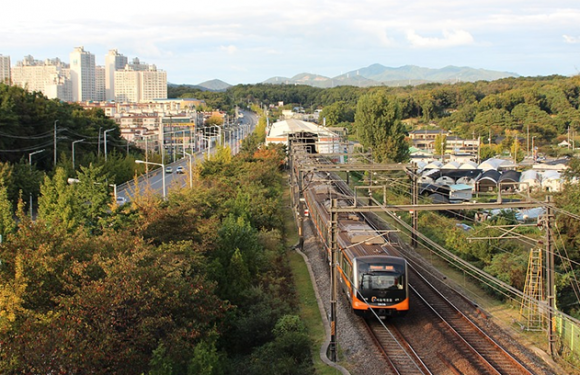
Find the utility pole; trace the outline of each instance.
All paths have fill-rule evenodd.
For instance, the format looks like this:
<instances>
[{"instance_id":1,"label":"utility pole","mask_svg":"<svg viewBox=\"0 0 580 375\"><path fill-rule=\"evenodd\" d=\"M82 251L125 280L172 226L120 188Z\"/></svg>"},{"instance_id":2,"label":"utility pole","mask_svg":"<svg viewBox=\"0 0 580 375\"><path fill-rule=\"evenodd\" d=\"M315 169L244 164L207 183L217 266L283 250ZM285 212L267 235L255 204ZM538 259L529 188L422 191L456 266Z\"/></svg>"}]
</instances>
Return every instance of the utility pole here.
<instances>
[{"instance_id":1,"label":"utility pole","mask_svg":"<svg viewBox=\"0 0 580 375\"><path fill-rule=\"evenodd\" d=\"M32 156L35 154L45 151L43 148L42 150L38 150L31 153L29 153L29 166L31 172L32 170ZM33 215L33 201L32 192L30 192L30 197L29 195L30 200L30 204L29 208L30 212L30 216L32 219Z\"/></svg>"},{"instance_id":2,"label":"utility pole","mask_svg":"<svg viewBox=\"0 0 580 375\"><path fill-rule=\"evenodd\" d=\"M331 265L331 289L330 312L330 328L331 338L329 348L331 361L336 362L337 360L337 347L336 328L337 288L336 278L337 276L336 268L337 260L337 230L338 214L335 210L338 205L337 199L332 199L331 204L331 210L330 247L332 256Z\"/></svg>"},{"instance_id":3,"label":"utility pole","mask_svg":"<svg viewBox=\"0 0 580 375\"><path fill-rule=\"evenodd\" d=\"M57 160L57 122L60 120L56 119L54 123L54 166L56 166Z\"/></svg>"},{"instance_id":4,"label":"utility pole","mask_svg":"<svg viewBox=\"0 0 580 375\"><path fill-rule=\"evenodd\" d=\"M417 205L418 203L419 190L418 186L417 165L418 164L414 163L411 169L412 175L411 173L412 195L412 205ZM418 245L417 233L418 231L418 211L413 209L411 213L412 217L412 226L413 230L411 238L411 245L416 249Z\"/></svg>"},{"instance_id":5,"label":"utility pole","mask_svg":"<svg viewBox=\"0 0 580 375\"><path fill-rule=\"evenodd\" d=\"M101 141L102 131L102 127L100 127L99 130L98 147L98 155L96 156L100 156L101 152Z\"/></svg>"},{"instance_id":6,"label":"utility pole","mask_svg":"<svg viewBox=\"0 0 580 375\"><path fill-rule=\"evenodd\" d=\"M161 157L162 161L161 164L165 164L165 159L164 161L165 155L165 137L164 122L162 116L160 119L160 132L159 130L160 138L160 143L161 141L160 149Z\"/></svg>"},{"instance_id":7,"label":"utility pole","mask_svg":"<svg viewBox=\"0 0 580 375\"><path fill-rule=\"evenodd\" d=\"M548 302L548 311L547 315L548 329L549 353L552 357L556 354L555 345L554 327L553 316L553 312L555 309L555 267L554 250L552 244L552 221L554 217L553 208L551 207L552 201L552 196L546 196L546 214L545 219L546 241L546 273L547 271L546 295Z\"/></svg>"},{"instance_id":8,"label":"utility pole","mask_svg":"<svg viewBox=\"0 0 580 375\"><path fill-rule=\"evenodd\" d=\"M478 136L477 151L477 164L479 165L481 162L481 154L480 150L481 146L481 138L482 137Z\"/></svg>"},{"instance_id":9,"label":"utility pole","mask_svg":"<svg viewBox=\"0 0 580 375\"><path fill-rule=\"evenodd\" d=\"M530 144L529 127L529 122L527 125L527 137L526 152L526 156L529 156L530 154Z\"/></svg>"},{"instance_id":10,"label":"utility pole","mask_svg":"<svg viewBox=\"0 0 580 375\"><path fill-rule=\"evenodd\" d=\"M113 131L115 129L108 129L104 131L104 146L105 162L107 161L107 132Z\"/></svg>"}]
</instances>

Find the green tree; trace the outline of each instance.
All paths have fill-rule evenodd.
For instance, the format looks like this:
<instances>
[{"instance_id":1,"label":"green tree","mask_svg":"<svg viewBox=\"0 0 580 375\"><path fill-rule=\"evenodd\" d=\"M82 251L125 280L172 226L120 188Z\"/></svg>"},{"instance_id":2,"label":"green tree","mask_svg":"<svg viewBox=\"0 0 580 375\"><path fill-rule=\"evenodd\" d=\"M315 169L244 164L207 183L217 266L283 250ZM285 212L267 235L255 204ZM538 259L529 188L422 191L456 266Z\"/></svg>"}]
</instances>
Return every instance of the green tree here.
<instances>
[{"instance_id":1,"label":"green tree","mask_svg":"<svg viewBox=\"0 0 580 375\"><path fill-rule=\"evenodd\" d=\"M514 160L514 161L519 162L523 160L525 155L519 140L517 137L513 140L510 150L510 152Z\"/></svg>"},{"instance_id":2,"label":"green tree","mask_svg":"<svg viewBox=\"0 0 580 375\"><path fill-rule=\"evenodd\" d=\"M2 239L0 242L7 240L7 235L12 233L15 229L16 225L13 216L13 212L12 205L8 199L7 189L2 179L0 179L0 235Z\"/></svg>"},{"instance_id":3,"label":"green tree","mask_svg":"<svg viewBox=\"0 0 580 375\"><path fill-rule=\"evenodd\" d=\"M346 102L342 101L338 101L324 107L319 116L319 123L321 123L322 119L326 119L326 126L337 126L341 123L346 122L352 122L354 119L354 112L353 108L348 106Z\"/></svg>"},{"instance_id":4,"label":"green tree","mask_svg":"<svg viewBox=\"0 0 580 375\"><path fill-rule=\"evenodd\" d=\"M205 122L205 124L208 126L219 126L223 125L224 121L223 117L222 117L218 115L211 115Z\"/></svg>"},{"instance_id":5,"label":"green tree","mask_svg":"<svg viewBox=\"0 0 580 375\"><path fill-rule=\"evenodd\" d=\"M435 146L435 155L439 155L443 158L445 154L446 146L447 136L443 134L437 134L435 138L434 144Z\"/></svg>"},{"instance_id":6,"label":"green tree","mask_svg":"<svg viewBox=\"0 0 580 375\"><path fill-rule=\"evenodd\" d=\"M78 202L81 206L79 214L85 225L89 227L94 227L98 225L100 219L106 216L112 201L112 197L109 192L108 176L102 173L103 168L94 166L91 164L87 167L80 167L81 171L77 172L77 179L80 181L71 186L77 198Z\"/></svg>"},{"instance_id":7,"label":"green tree","mask_svg":"<svg viewBox=\"0 0 580 375\"><path fill-rule=\"evenodd\" d=\"M53 178L46 176L40 190L41 194L38 200L39 205L38 210L38 217L47 223L52 226L62 226L71 230L81 224L77 212L79 202L75 195L73 190L68 184L67 180L68 178L64 169L58 168Z\"/></svg>"},{"instance_id":8,"label":"green tree","mask_svg":"<svg viewBox=\"0 0 580 375\"><path fill-rule=\"evenodd\" d=\"M252 355L251 368L251 374L313 374L309 340L304 327L298 316L291 316L285 315L280 318L273 330L275 340L261 347Z\"/></svg>"},{"instance_id":9,"label":"green tree","mask_svg":"<svg viewBox=\"0 0 580 375\"><path fill-rule=\"evenodd\" d=\"M106 176L101 174L102 168L91 165L87 167L81 167L81 171L77 173L78 178L69 180L64 169L58 168L53 179L47 176L41 188L38 213L39 217L51 225L55 226L62 225L70 230L76 229L79 225L83 225L90 229L94 229L99 225L99 221L106 215L112 200L108 191L109 187Z\"/></svg>"},{"instance_id":10,"label":"green tree","mask_svg":"<svg viewBox=\"0 0 580 375\"><path fill-rule=\"evenodd\" d=\"M21 237L10 249L21 249L25 243L32 240L39 247L33 251L21 250L22 268L26 278L14 276L8 284L3 280L0 285L11 285L10 294L2 292L0 296L12 294L10 311L3 304L1 312L13 313L12 322L0 332L3 349L0 353L0 372L7 373L8 366L16 366L17 373L52 373L57 372L106 374L117 373L138 375L148 371L156 349L161 347L170 348L166 353L157 352L157 360L164 359L155 370L168 369L161 364L170 364L176 373L185 373L196 343L210 333L223 317L228 307L213 294L213 285L203 277L200 260L182 244L158 249L127 233L112 232L100 237L79 236L62 241L62 236L47 236L43 239ZM93 249L94 255L82 257L82 249ZM22 295L23 303L18 302L19 291L23 286L26 290Z\"/></svg>"},{"instance_id":11,"label":"green tree","mask_svg":"<svg viewBox=\"0 0 580 375\"><path fill-rule=\"evenodd\" d=\"M153 351L153 355L150 364L151 369L147 375L173 375L173 368L171 360L167 357L167 350L164 344L160 343L158 347Z\"/></svg>"},{"instance_id":12,"label":"green tree","mask_svg":"<svg viewBox=\"0 0 580 375\"><path fill-rule=\"evenodd\" d=\"M389 97L381 92L374 92L361 97L358 103L355 118L354 128L362 145L366 148L371 148L378 162L400 162L406 160L409 154L409 147L405 139L403 128L400 118L400 109L398 103L394 97Z\"/></svg>"},{"instance_id":13,"label":"green tree","mask_svg":"<svg viewBox=\"0 0 580 375\"><path fill-rule=\"evenodd\" d=\"M217 335L212 335L206 340L204 340L197 344L194 351L194 355L188 366L187 373L189 375L218 375L225 374L223 363L223 359L217 351L216 344Z\"/></svg>"}]
</instances>

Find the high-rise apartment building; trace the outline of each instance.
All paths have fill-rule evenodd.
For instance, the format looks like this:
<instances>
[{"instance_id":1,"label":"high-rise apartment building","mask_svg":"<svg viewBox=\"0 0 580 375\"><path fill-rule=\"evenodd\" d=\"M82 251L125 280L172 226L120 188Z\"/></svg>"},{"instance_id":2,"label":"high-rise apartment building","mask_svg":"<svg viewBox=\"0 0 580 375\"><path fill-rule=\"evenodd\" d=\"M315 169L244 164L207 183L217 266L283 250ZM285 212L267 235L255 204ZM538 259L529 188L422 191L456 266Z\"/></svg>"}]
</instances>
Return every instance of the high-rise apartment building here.
<instances>
[{"instance_id":1,"label":"high-rise apartment building","mask_svg":"<svg viewBox=\"0 0 580 375\"><path fill-rule=\"evenodd\" d=\"M167 99L167 74L165 71L157 70L154 64L151 68L153 69L141 72L141 85L140 89L141 93L141 102L145 101L149 101L155 99Z\"/></svg>"},{"instance_id":2,"label":"high-rise apartment building","mask_svg":"<svg viewBox=\"0 0 580 375\"><path fill-rule=\"evenodd\" d=\"M110 101L115 99L115 71L124 69L128 62L128 58L119 53L116 49L109 50L109 51L105 57L105 100Z\"/></svg>"},{"instance_id":3,"label":"high-rise apartment building","mask_svg":"<svg viewBox=\"0 0 580 375\"><path fill-rule=\"evenodd\" d=\"M98 101L106 101L106 71L104 66L95 66L95 94L93 100Z\"/></svg>"},{"instance_id":4,"label":"high-rise apartment building","mask_svg":"<svg viewBox=\"0 0 580 375\"><path fill-rule=\"evenodd\" d=\"M45 84L45 88L43 92L48 98L55 98L59 99L63 101L72 102L72 83L69 76L70 69L62 69L60 74L54 75L51 76L49 81Z\"/></svg>"},{"instance_id":5,"label":"high-rise apartment building","mask_svg":"<svg viewBox=\"0 0 580 375\"><path fill-rule=\"evenodd\" d=\"M0 83L9 84L10 84L11 73L10 64L10 57L8 56L4 56L0 54Z\"/></svg>"},{"instance_id":6,"label":"high-rise apartment building","mask_svg":"<svg viewBox=\"0 0 580 375\"><path fill-rule=\"evenodd\" d=\"M112 101L133 103L146 102L156 99L167 99L167 72L157 69L155 65L142 62L136 57L129 63L127 57L119 54L117 50L111 50L105 55L105 66L95 66L95 56L81 47L77 47L70 54L70 65L63 63L58 59L35 60L32 56L25 56L23 60L18 62L17 66L10 68L10 58L0 55L0 83L4 76L4 80L20 86L30 91L40 91L49 98L57 98L64 101L75 102L100 101Z\"/></svg>"},{"instance_id":7,"label":"high-rise apartment building","mask_svg":"<svg viewBox=\"0 0 580 375\"><path fill-rule=\"evenodd\" d=\"M95 96L96 92L95 88L96 82L95 56L89 52L84 50L84 47L76 47L70 54L70 75L72 83L73 95L73 101L80 101L95 100Z\"/></svg>"},{"instance_id":8,"label":"high-rise apartment building","mask_svg":"<svg viewBox=\"0 0 580 375\"><path fill-rule=\"evenodd\" d=\"M32 56L28 55L21 61L19 61L15 67L11 68L11 78L12 84L22 87L30 91L36 91L41 92L50 99L56 98L67 101L72 101L72 89L69 77L69 70L67 65L63 63L58 59L35 60Z\"/></svg>"},{"instance_id":9,"label":"high-rise apartment building","mask_svg":"<svg viewBox=\"0 0 580 375\"><path fill-rule=\"evenodd\" d=\"M139 58L135 57L131 62L131 63L128 64L130 69L134 71L146 71L151 69L151 67L149 64L142 62L144 63L141 62Z\"/></svg>"},{"instance_id":10,"label":"high-rise apartment building","mask_svg":"<svg viewBox=\"0 0 580 375\"><path fill-rule=\"evenodd\" d=\"M127 69L115 71L114 77L115 83L115 101L123 103L124 102L139 102L139 72L134 71Z\"/></svg>"},{"instance_id":11,"label":"high-rise apartment building","mask_svg":"<svg viewBox=\"0 0 580 375\"><path fill-rule=\"evenodd\" d=\"M120 102L140 102L149 101L155 99L167 99L167 73L164 71L158 71L155 65L147 65L147 70L142 69L144 64L138 64L137 71L133 69L133 64L128 64L125 69L115 72L115 101Z\"/></svg>"}]
</instances>

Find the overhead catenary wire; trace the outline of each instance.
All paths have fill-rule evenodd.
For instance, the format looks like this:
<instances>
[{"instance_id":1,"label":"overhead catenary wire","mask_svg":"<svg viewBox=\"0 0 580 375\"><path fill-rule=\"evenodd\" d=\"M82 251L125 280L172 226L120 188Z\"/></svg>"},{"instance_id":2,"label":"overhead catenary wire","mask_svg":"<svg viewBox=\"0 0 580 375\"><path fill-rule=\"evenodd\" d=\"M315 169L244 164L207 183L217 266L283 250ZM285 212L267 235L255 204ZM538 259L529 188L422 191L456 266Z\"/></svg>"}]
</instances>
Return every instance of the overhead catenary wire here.
<instances>
[{"instance_id":1,"label":"overhead catenary wire","mask_svg":"<svg viewBox=\"0 0 580 375\"><path fill-rule=\"evenodd\" d=\"M52 146L53 146L54 142L50 142L44 144L31 146L26 148L15 149L7 150L0 150L0 152L5 153L23 153L28 152L35 151Z\"/></svg>"},{"instance_id":2,"label":"overhead catenary wire","mask_svg":"<svg viewBox=\"0 0 580 375\"><path fill-rule=\"evenodd\" d=\"M580 284L572 266L573 265L579 266L580 263L571 259L565 247L561 251L556 240L556 250L551 251L552 255L559 257L566 272L570 274L572 279L570 283L578 301L580 301ZM557 208L552 205L548 205L543 201L535 200L538 204L544 207L550 207L561 214L569 216L576 219L580 219L580 216L561 209ZM519 240L532 246L536 246L539 240L525 235L519 235ZM497 250L507 253L512 253L490 242L490 247ZM458 213L454 213L454 214L470 221L475 221L474 219ZM480 230L492 229L503 230L502 228L489 226ZM516 194L523 196L527 199L531 199L529 196L516 192ZM403 190L405 193L410 194L407 190ZM559 229L558 231L558 236L560 236Z\"/></svg>"},{"instance_id":3,"label":"overhead catenary wire","mask_svg":"<svg viewBox=\"0 0 580 375\"><path fill-rule=\"evenodd\" d=\"M528 300L530 296L523 295L523 292L509 289L501 290L503 287L499 289L495 287L500 281L490 275L487 275L488 279L484 276L486 273L465 261L459 257L451 255L451 259L449 254L443 255L442 251L431 249L437 254L451 263L456 264L460 268L462 268L464 272L469 274L473 277L480 280L483 285L487 285L496 290L501 294L505 295L509 299L519 300L522 299ZM385 210L388 214L398 218L402 223L408 227L409 233L405 233L408 237L414 230L408 224L403 221L396 215L392 212L388 212L386 207ZM410 195L408 183L404 185L394 185L398 182L393 182L394 186L404 187L402 191L404 195ZM535 202L540 206L552 208L552 205L547 206L546 202L540 201ZM565 210L557 209L556 211L568 214L572 217L577 216L577 215L566 212ZM549 306L545 306L545 303L534 301L533 302L543 306L546 309L553 309ZM553 250L548 250L550 255L557 255L554 253L561 251L552 249ZM381 203L374 199L371 194L370 198L375 202L375 205L381 205ZM536 239L526 236L529 241L535 241L532 243L536 244ZM376 184L377 177L374 177L370 184ZM461 264L465 263L467 268L460 266L457 262ZM471 221L474 219L463 216ZM429 239L421 238L425 241L429 241ZM526 194L526 199L531 199ZM507 251L503 248L502 251ZM369 192L371 190L369 186ZM499 249L499 247L493 247ZM512 296L518 296L515 298Z\"/></svg>"}]
</instances>

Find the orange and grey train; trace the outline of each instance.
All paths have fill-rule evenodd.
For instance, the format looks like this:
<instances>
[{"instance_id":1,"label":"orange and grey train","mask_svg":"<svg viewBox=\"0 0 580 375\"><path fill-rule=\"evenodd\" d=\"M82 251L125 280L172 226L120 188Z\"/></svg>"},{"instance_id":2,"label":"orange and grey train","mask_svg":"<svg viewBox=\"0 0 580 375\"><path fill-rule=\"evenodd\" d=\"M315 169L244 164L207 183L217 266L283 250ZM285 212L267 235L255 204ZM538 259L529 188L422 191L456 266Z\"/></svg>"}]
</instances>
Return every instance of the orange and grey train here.
<instances>
[{"instance_id":1,"label":"orange and grey train","mask_svg":"<svg viewBox=\"0 0 580 375\"><path fill-rule=\"evenodd\" d=\"M339 213L337 227L337 267L340 278L342 289L345 293L354 312L359 315L366 317L377 315L381 317L405 315L409 308L409 296L407 264L405 259L391 254L392 245L385 239L384 235L372 228L359 213ZM330 235L330 208L332 199L337 199L339 207L352 206L352 197L339 192L333 183L321 174L314 174L304 191L305 201L308 207L308 213L325 248L329 261L331 260Z\"/></svg>"}]
</instances>

